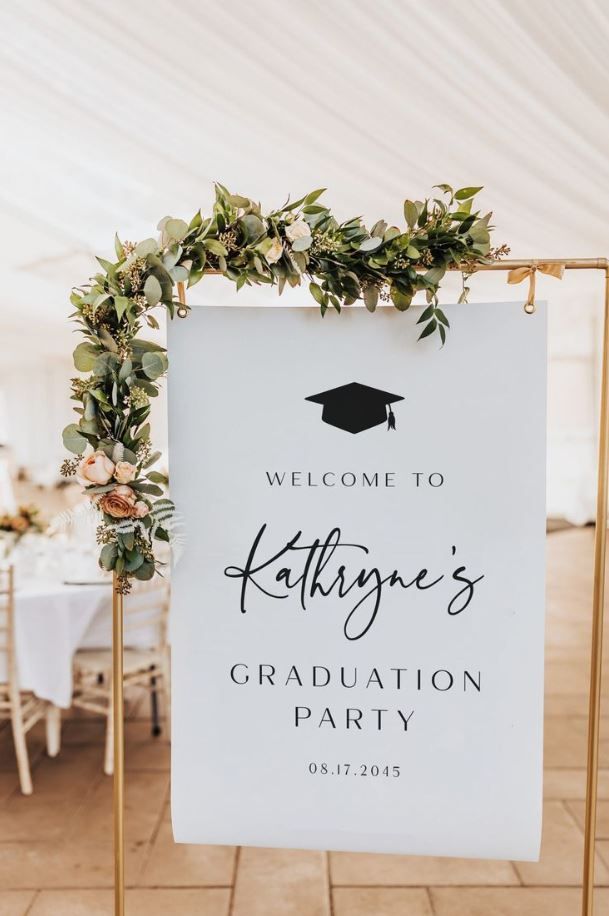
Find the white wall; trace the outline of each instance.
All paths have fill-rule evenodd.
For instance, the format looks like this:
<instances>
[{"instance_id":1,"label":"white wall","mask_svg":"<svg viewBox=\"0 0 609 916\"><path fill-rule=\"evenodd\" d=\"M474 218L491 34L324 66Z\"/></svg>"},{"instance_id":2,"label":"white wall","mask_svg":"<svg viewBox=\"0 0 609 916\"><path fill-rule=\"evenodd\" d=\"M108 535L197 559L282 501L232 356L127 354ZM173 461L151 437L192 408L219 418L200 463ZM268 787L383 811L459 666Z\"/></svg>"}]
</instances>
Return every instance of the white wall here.
<instances>
[{"instance_id":1,"label":"white wall","mask_svg":"<svg viewBox=\"0 0 609 916\"><path fill-rule=\"evenodd\" d=\"M26 356L22 365L11 365L0 367L0 388L6 420L4 434L4 443L10 447L12 464L27 467L36 481L52 483L59 475L59 467L65 454L61 439L61 431L66 424L72 421L69 397L69 379L73 372L70 359L48 358L38 361L29 361Z\"/></svg>"}]
</instances>

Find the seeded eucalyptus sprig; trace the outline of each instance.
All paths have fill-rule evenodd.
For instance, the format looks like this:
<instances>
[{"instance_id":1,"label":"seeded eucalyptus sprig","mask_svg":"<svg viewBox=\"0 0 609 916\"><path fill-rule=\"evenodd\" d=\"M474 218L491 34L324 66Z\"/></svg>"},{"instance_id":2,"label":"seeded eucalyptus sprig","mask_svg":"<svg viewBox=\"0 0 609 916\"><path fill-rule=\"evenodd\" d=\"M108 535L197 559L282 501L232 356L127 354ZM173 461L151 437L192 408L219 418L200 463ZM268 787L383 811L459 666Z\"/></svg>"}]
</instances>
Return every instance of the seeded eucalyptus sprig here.
<instances>
[{"instance_id":1,"label":"seeded eucalyptus sprig","mask_svg":"<svg viewBox=\"0 0 609 916\"><path fill-rule=\"evenodd\" d=\"M97 258L101 269L88 284L72 292L73 315L84 338L74 351L74 365L82 375L72 380L72 397L77 403L78 422L68 425L62 434L66 448L81 458L76 467L72 459L61 467L66 476L75 472L104 519L99 532L101 567L118 573L120 589L128 590L131 578L149 579L161 568L154 549L155 541L170 540L172 504L164 495L165 477L152 468L160 454L152 452L149 423L150 399L158 395L160 381L168 368L164 348L139 336L143 326L159 328L153 309L164 307L172 318L183 306L173 297L176 284L196 285L206 273L219 272L234 282L238 291L245 285L276 284L281 295L286 283L293 288L305 281L323 316L330 307L337 311L361 299L372 313L380 300L389 301L400 311L407 311L417 291L424 291L428 304L419 318L420 339L437 333L444 344L449 323L437 302L438 287L447 269L459 267L467 277L479 265L507 253L506 247L490 250L490 213L483 216L472 205L479 188L469 187L454 191L449 185L437 185L441 197L404 203L405 227L389 226L381 219L369 231L359 217L340 223L320 201L321 188L264 216L259 204L218 184L211 216L204 217L199 210L189 223L166 216L159 224L160 236L136 243L115 241L115 262Z\"/></svg>"}]
</instances>

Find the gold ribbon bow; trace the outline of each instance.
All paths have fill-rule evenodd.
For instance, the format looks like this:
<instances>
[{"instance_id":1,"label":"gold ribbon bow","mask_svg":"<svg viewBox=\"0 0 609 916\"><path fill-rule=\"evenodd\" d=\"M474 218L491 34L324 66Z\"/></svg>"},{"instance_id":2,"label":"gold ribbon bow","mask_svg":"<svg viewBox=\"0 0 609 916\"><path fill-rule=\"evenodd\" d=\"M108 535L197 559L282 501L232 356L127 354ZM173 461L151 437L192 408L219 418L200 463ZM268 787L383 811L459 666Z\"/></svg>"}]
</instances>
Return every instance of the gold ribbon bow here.
<instances>
[{"instance_id":1,"label":"gold ribbon bow","mask_svg":"<svg viewBox=\"0 0 609 916\"><path fill-rule=\"evenodd\" d=\"M535 310L535 298L536 276L537 271L549 276L559 279L563 278L565 268L563 264L545 263L539 263L531 266L519 267L513 269L509 271L507 281L510 284L517 284L529 277L529 290L527 299L524 308L528 314L532 314Z\"/></svg>"}]
</instances>

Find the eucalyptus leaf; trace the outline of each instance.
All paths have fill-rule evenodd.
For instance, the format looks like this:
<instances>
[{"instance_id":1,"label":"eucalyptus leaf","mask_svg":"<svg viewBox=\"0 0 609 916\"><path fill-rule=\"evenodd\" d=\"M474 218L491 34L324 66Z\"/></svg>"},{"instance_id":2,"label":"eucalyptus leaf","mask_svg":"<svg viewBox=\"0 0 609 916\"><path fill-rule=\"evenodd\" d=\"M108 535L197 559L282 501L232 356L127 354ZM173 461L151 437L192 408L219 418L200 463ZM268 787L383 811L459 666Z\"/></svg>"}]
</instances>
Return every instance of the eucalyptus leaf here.
<instances>
[{"instance_id":1,"label":"eucalyptus leaf","mask_svg":"<svg viewBox=\"0 0 609 916\"><path fill-rule=\"evenodd\" d=\"M383 239L388 224L383 220L378 220L374 225L370 231L371 236L376 237Z\"/></svg>"},{"instance_id":2,"label":"eucalyptus leaf","mask_svg":"<svg viewBox=\"0 0 609 916\"><path fill-rule=\"evenodd\" d=\"M366 252L370 252L375 250L379 248L383 243L382 237L372 237L362 241L359 247L359 251Z\"/></svg>"},{"instance_id":3,"label":"eucalyptus leaf","mask_svg":"<svg viewBox=\"0 0 609 916\"><path fill-rule=\"evenodd\" d=\"M87 392L84 399L84 416L85 420L93 420L96 415L95 399Z\"/></svg>"},{"instance_id":4,"label":"eucalyptus leaf","mask_svg":"<svg viewBox=\"0 0 609 916\"><path fill-rule=\"evenodd\" d=\"M459 201L463 201L473 197L480 191L482 190L482 186L477 187L468 187L457 190L454 195L455 199Z\"/></svg>"},{"instance_id":5,"label":"eucalyptus leaf","mask_svg":"<svg viewBox=\"0 0 609 916\"><path fill-rule=\"evenodd\" d=\"M418 340L421 340L432 334L436 330L437 326L437 321L433 318L425 327L419 336Z\"/></svg>"},{"instance_id":6,"label":"eucalyptus leaf","mask_svg":"<svg viewBox=\"0 0 609 916\"><path fill-rule=\"evenodd\" d=\"M169 270L176 265L183 252L182 246L176 243L163 255L162 263L165 268Z\"/></svg>"},{"instance_id":7,"label":"eucalyptus leaf","mask_svg":"<svg viewBox=\"0 0 609 916\"><path fill-rule=\"evenodd\" d=\"M93 494L95 495L99 495L110 492L115 488L116 484L113 482L108 484L102 485L87 486L85 492L89 495Z\"/></svg>"},{"instance_id":8,"label":"eucalyptus leaf","mask_svg":"<svg viewBox=\"0 0 609 916\"><path fill-rule=\"evenodd\" d=\"M155 379L162 375L167 370L168 362L166 355L164 353L148 352L143 355L142 360L142 368L144 372L149 379Z\"/></svg>"},{"instance_id":9,"label":"eucalyptus leaf","mask_svg":"<svg viewBox=\"0 0 609 916\"><path fill-rule=\"evenodd\" d=\"M363 293L365 305L368 311L374 312L377 306L379 297L379 292L377 288L373 286L367 286Z\"/></svg>"},{"instance_id":10,"label":"eucalyptus leaf","mask_svg":"<svg viewBox=\"0 0 609 916\"><path fill-rule=\"evenodd\" d=\"M132 482L131 486L136 491L151 495L159 496L163 495L163 490L157 485L153 483Z\"/></svg>"},{"instance_id":11,"label":"eucalyptus leaf","mask_svg":"<svg viewBox=\"0 0 609 916\"><path fill-rule=\"evenodd\" d=\"M405 311L410 307L413 297L403 293L396 285L392 285L390 294L392 302L399 311Z\"/></svg>"},{"instance_id":12,"label":"eucalyptus leaf","mask_svg":"<svg viewBox=\"0 0 609 916\"><path fill-rule=\"evenodd\" d=\"M418 319L417 324L424 323L434 316L434 309L433 305L430 305L426 308L425 308Z\"/></svg>"},{"instance_id":13,"label":"eucalyptus leaf","mask_svg":"<svg viewBox=\"0 0 609 916\"><path fill-rule=\"evenodd\" d=\"M120 540L122 541L123 545L128 553L133 551L135 543L135 537L134 532L130 531L131 532L126 532L120 535Z\"/></svg>"},{"instance_id":14,"label":"eucalyptus leaf","mask_svg":"<svg viewBox=\"0 0 609 916\"><path fill-rule=\"evenodd\" d=\"M385 243L393 240L398 237L402 234L399 228L394 226L389 226L385 231L383 236L383 240Z\"/></svg>"},{"instance_id":15,"label":"eucalyptus leaf","mask_svg":"<svg viewBox=\"0 0 609 916\"><path fill-rule=\"evenodd\" d=\"M428 283L436 285L440 282L446 273L446 269L443 267L434 267L429 270L424 274L424 278Z\"/></svg>"},{"instance_id":16,"label":"eucalyptus leaf","mask_svg":"<svg viewBox=\"0 0 609 916\"><path fill-rule=\"evenodd\" d=\"M120 360L116 354L108 352L104 352L96 358L93 368L94 376L103 377L116 371L120 365Z\"/></svg>"},{"instance_id":17,"label":"eucalyptus leaf","mask_svg":"<svg viewBox=\"0 0 609 916\"><path fill-rule=\"evenodd\" d=\"M226 256L228 253L226 248L218 241L214 239L208 238L203 243L205 248L213 254L220 256Z\"/></svg>"},{"instance_id":18,"label":"eucalyptus leaf","mask_svg":"<svg viewBox=\"0 0 609 916\"><path fill-rule=\"evenodd\" d=\"M128 558L126 559L125 566L125 570L128 572L135 572L142 567L145 562L144 555L140 553L136 553Z\"/></svg>"},{"instance_id":19,"label":"eucalyptus leaf","mask_svg":"<svg viewBox=\"0 0 609 916\"><path fill-rule=\"evenodd\" d=\"M229 197L229 202L235 207L241 209L246 209L250 206L251 202L249 199L241 195L235 194L231 194Z\"/></svg>"},{"instance_id":20,"label":"eucalyptus leaf","mask_svg":"<svg viewBox=\"0 0 609 916\"><path fill-rule=\"evenodd\" d=\"M105 327L101 327L98 332L100 339L104 345L107 350L112 352L116 352L118 348L116 343L112 336L109 332Z\"/></svg>"},{"instance_id":21,"label":"eucalyptus leaf","mask_svg":"<svg viewBox=\"0 0 609 916\"><path fill-rule=\"evenodd\" d=\"M135 453L129 449L124 448L123 455L123 460L127 461L132 464L137 464L137 457Z\"/></svg>"},{"instance_id":22,"label":"eucalyptus leaf","mask_svg":"<svg viewBox=\"0 0 609 916\"><path fill-rule=\"evenodd\" d=\"M100 564L105 570L110 571L114 569L118 554L118 547L116 543L109 543L111 544L106 544L102 547L99 560Z\"/></svg>"},{"instance_id":23,"label":"eucalyptus leaf","mask_svg":"<svg viewBox=\"0 0 609 916\"><path fill-rule=\"evenodd\" d=\"M158 396L159 391L157 386L150 381L146 379L138 377L136 382L134 386L143 390L150 397L154 397Z\"/></svg>"},{"instance_id":24,"label":"eucalyptus leaf","mask_svg":"<svg viewBox=\"0 0 609 916\"><path fill-rule=\"evenodd\" d=\"M137 257L144 258L150 254L155 254L158 252L159 248L157 241L153 237L142 241L137 244L134 252Z\"/></svg>"},{"instance_id":25,"label":"eucalyptus leaf","mask_svg":"<svg viewBox=\"0 0 609 916\"><path fill-rule=\"evenodd\" d=\"M154 563L149 561L145 561L136 569L134 574L137 579L145 581L150 579L154 576L155 568Z\"/></svg>"},{"instance_id":26,"label":"eucalyptus leaf","mask_svg":"<svg viewBox=\"0 0 609 916\"><path fill-rule=\"evenodd\" d=\"M96 257L96 259L105 272L110 275L114 274L115 270L115 265L108 261L100 257Z\"/></svg>"},{"instance_id":27,"label":"eucalyptus leaf","mask_svg":"<svg viewBox=\"0 0 609 916\"><path fill-rule=\"evenodd\" d=\"M154 306L158 304L162 296L162 290L160 282L154 275L150 275L146 280L144 286L144 294L149 305Z\"/></svg>"},{"instance_id":28,"label":"eucalyptus leaf","mask_svg":"<svg viewBox=\"0 0 609 916\"><path fill-rule=\"evenodd\" d=\"M124 382L128 379L131 374L133 370L133 364L131 359L127 358L123 362L119 371L119 375L118 377L120 382Z\"/></svg>"},{"instance_id":29,"label":"eucalyptus leaf","mask_svg":"<svg viewBox=\"0 0 609 916\"><path fill-rule=\"evenodd\" d=\"M442 324L447 328L451 327L450 326L448 319L445 314L441 309L436 307L435 312L435 316L441 324Z\"/></svg>"},{"instance_id":30,"label":"eucalyptus leaf","mask_svg":"<svg viewBox=\"0 0 609 916\"><path fill-rule=\"evenodd\" d=\"M161 451L154 451L149 457L143 464L143 468L148 468L155 464L161 456Z\"/></svg>"},{"instance_id":31,"label":"eucalyptus leaf","mask_svg":"<svg viewBox=\"0 0 609 916\"><path fill-rule=\"evenodd\" d=\"M123 296L117 296L114 300L114 306L117 316L120 321L127 310L129 306L130 302L130 298Z\"/></svg>"},{"instance_id":32,"label":"eucalyptus leaf","mask_svg":"<svg viewBox=\"0 0 609 916\"><path fill-rule=\"evenodd\" d=\"M77 455L81 455L85 450L88 444L88 440L82 435L77 425L73 423L65 427L62 434L63 444L67 450Z\"/></svg>"},{"instance_id":33,"label":"eucalyptus leaf","mask_svg":"<svg viewBox=\"0 0 609 916\"><path fill-rule=\"evenodd\" d=\"M405 200L404 205L404 215L408 226L412 229L416 224L418 217L418 211L416 206L413 202L409 200Z\"/></svg>"},{"instance_id":34,"label":"eucalyptus leaf","mask_svg":"<svg viewBox=\"0 0 609 916\"><path fill-rule=\"evenodd\" d=\"M188 225L183 219L169 219L165 224L162 231L170 238L180 242L188 233Z\"/></svg>"},{"instance_id":35,"label":"eucalyptus leaf","mask_svg":"<svg viewBox=\"0 0 609 916\"><path fill-rule=\"evenodd\" d=\"M253 214L248 214L239 220L239 224L243 231L246 244L251 244L258 240L265 232L265 228L261 219L257 216ZM226 255L226 249L222 252L215 252Z\"/></svg>"},{"instance_id":36,"label":"eucalyptus leaf","mask_svg":"<svg viewBox=\"0 0 609 916\"><path fill-rule=\"evenodd\" d=\"M135 441L144 441L150 437L150 424L146 423L138 432L135 437Z\"/></svg>"},{"instance_id":37,"label":"eucalyptus leaf","mask_svg":"<svg viewBox=\"0 0 609 916\"><path fill-rule=\"evenodd\" d=\"M201 212L199 209L193 217L189 224L189 231L195 229L199 228L202 224L202 219Z\"/></svg>"},{"instance_id":38,"label":"eucalyptus leaf","mask_svg":"<svg viewBox=\"0 0 609 916\"><path fill-rule=\"evenodd\" d=\"M325 192L326 188L321 188L309 193L305 198L303 202L307 205L311 205Z\"/></svg>"},{"instance_id":39,"label":"eucalyptus leaf","mask_svg":"<svg viewBox=\"0 0 609 916\"><path fill-rule=\"evenodd\" d=\"M131 351L139 357L145 352L149 352L153 351L158 352L165 352L163 347L153 341L140 338L134 338L131 342Z\"/></svg>"},{"instance_id":40,"label":"eucalyptus leaf","mask_svg":"<svg viewBox=\"0 0 609 916\"><path fill-rule=\"evenodd\" d=\"M311 236L304 236L297 239L292 243L292 250L295 252L301 252L305 251L310 248L313 240Z\"/></svg>"},{"instance_id":41,"label":"eucalyptus leaf","mask_svg":"<svg viewBox=\"0 0 609 916\"><path fill-rule=\"evenodd\" d=\"M309 289L313 297L318 304L322 306L324 299L324 294L322 289L316 282L311 282L309 285Z\"/></svg>"},{"instance_id":42,"label":"eucalyptus leaf","mask_svg":"<svg viewBox=\"0 0 609 916\"><path fill-rule=\"evenodd\" d=\"M99 432L98 424L96 419L87 419L83 418L80 422L79 427L81 432L88 433L96 436Z\"/></svg>"},{"instance_id":43,"label":"eucalyptus leaf","mask_svg":"<svg viewBox=\"0 0 609 916\"><path fill-rule=\"evenodd\" d=\"M177 265L169 270L169 273L172 279L176 282L186 282L189 277L189 272L184 266Z\"/></svg>"},{"instance_id":44,"label":"eucalyptus leaf","mask_svg":"<svg viewBox=\"0 0 609 916\"><path fill-rule=\"evenodd\" d=\"M75 368L79 371L84 372L91 372L99 355L99 349L87 342L83 342L78 344L73 353L73 359Z\"/></svg>"}]
</instances>

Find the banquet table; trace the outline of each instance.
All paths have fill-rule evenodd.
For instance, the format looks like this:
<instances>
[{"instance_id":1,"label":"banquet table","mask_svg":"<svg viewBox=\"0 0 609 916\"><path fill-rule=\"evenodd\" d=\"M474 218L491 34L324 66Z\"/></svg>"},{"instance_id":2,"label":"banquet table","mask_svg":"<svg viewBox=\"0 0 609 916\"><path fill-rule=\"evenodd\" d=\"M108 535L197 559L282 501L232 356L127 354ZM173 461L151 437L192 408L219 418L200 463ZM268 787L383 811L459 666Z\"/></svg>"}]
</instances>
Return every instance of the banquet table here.
<instances>
[{"instance_id":1,"label":"banquet table","mask_svg":"<svg viewBox=\"0 0 609 916\"><path fill-rule=\"evenodd\" d=\"M59 707L68 708L71 704L73 655L79 647L110 646L111 632L111 580L93 584L68 584L48 578L17 581L14 612L16 654L19 682L22 690L27 690ZM0 681L6 680L5 660L0 653ZM94 639L89 635L95 633Z\"/></svg>"}]
</instances>

